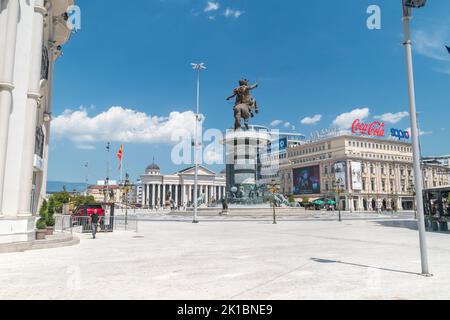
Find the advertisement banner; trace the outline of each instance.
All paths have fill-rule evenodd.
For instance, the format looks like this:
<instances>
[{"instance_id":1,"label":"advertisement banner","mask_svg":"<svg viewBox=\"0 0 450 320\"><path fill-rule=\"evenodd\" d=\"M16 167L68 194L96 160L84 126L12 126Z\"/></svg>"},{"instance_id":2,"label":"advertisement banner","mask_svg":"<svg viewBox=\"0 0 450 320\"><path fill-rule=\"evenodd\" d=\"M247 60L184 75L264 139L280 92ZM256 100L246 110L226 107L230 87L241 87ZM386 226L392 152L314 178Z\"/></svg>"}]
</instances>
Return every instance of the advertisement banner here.
<instances>
[{"instance_id":1,"label":"advertisement banner","mask_svg":"<svg viewBox=\"0 0 450 320\"><path fill-rule=\"evenodd\" d=\"M339 162L334 164L334 171L335 175L336 187L338 187L341 189L345 190L346 188L346 177L345 162Z\"/></svg>"},{"instance_id":2,"label":"advertisement banner","mask_svg":"<svg viewBox=\"0 0 450 320\"><path fill-rule=\"evenodd\" d=\"M318 194L321 192L320 183L320 166L316 165L318 166L314 166L302 168L298 168L293 170L294 186L294 195L301 195Z\"/></svg>"},{"instance_id":3,"label":"advertisement banner","mask_svg":"<svg viewBox=\"0 0 450 320\"><path fill-rule=\"evenodd\" d=\"M362 189L362 167L360 162L353 162L351 163L352 181L352 189L354 190L361 191Z\"/></svg>"}]
</instances>

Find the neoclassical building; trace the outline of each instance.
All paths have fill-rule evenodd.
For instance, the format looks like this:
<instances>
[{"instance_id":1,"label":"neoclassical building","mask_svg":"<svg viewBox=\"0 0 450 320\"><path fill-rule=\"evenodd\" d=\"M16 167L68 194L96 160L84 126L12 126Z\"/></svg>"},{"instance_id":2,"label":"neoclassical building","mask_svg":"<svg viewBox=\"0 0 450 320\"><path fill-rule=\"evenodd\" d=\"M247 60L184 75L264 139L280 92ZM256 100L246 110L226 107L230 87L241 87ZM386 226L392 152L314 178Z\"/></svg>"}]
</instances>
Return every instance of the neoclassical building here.
<instances>
[{"instance_id":1,"label":"neoclassical building","mask_svg":"<svg viewBox=\"0 0 450 320\"><path fill-rule=\"evenodd\" d=\"M145 175L141 176L141 185L139 189L141 194L136 197L141 199L143 207L147 208L164 207L167 201L173 201L175 206L188 206L192 204L194 200L194 184L195 168L191 167L183 170L171 175L162 175L159 166L153 163L147 167ZM198 175L198 195L204 197L206 205L214 200L220 200L225 196L226 188L226 182L225 173L221 172L219 175L203 166L199 166Z\"/></svg>"},{"instance_id":2,"label":"neoclassical building","mask_svg":"<svg viewBox=\"0 0 450 320\"><path fill-rule=\"evenodd\" d=\"M340 190L340 205L343 209L360 211L387 210L412 210L415 206L415 194L412 149L412 145L405 141L372 138L368 137L345 134L308 143L288 149L288 161L281 165L280 175L282 194L293 195L299 200L307 198L311 201L322 197L335 198L338 190ZM429 188L449 185L449 168L443 165L424 163L423 168L424 187ZM337 185L337 180L341 186Z\"/></svg>"},{"instance_id":3,"label":"neoclassical building","mask_svg":"<svg viewBox=\"0 0 450 320\"><path fill-rule=\"evenodd\" d=\"M74 0L0 0L0 243L28 241L34 239L34 217L40 204L46 193L46 183L51 110L52 84L55 61L61 56L61 47L69 38L72 32L71 28L67 22L68 18L67 10L74 4Z\"/></svg>"}]
</instances>

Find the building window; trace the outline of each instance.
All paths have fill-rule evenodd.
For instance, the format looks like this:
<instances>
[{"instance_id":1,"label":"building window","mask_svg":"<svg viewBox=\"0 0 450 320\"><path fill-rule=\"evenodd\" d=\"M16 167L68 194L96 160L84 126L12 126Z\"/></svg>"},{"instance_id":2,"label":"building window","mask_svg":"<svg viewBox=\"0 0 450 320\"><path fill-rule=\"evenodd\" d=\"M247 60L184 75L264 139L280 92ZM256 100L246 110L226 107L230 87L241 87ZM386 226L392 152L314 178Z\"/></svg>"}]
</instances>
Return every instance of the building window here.
<instances>
[{"instance_id":1,"label":"building window","mask_svg":"<svg viewBox=\"0 0 450 320\"><path fill-rule=\"evenodd\" d=\"M35 154L39 156L41 158L43 158L44 149L44 145L45 135L42 126L36 128L35 143Z\"/></svg>"},{"instance_id":2,"label":"building window","mask_svg":"<svg viewBox=\"0 0 450 320\"><path fill-rule=\"evenodd\" d=\"M375 181L373 178L371 181L371 191L375 191Z\"/></svg>"}]
</instances>

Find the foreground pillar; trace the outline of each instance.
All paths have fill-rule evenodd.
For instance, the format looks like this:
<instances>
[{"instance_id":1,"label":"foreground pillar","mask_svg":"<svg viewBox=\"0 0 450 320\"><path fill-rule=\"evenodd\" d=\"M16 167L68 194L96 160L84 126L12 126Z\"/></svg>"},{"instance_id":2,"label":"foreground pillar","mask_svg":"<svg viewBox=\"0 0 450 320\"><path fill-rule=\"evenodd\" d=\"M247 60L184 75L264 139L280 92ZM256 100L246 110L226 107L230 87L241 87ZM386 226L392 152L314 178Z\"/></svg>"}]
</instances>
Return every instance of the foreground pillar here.
<instances>
[{"instance_id":1,"label":"foreground pillar","mask_svg":"<svg viewBox=\"0 0 450 320\"><path fill-rule=\"evenodd\" d=\"M6 163L7 146L10 114L12 106L12 92L14 88L13 80L14 74L15 52L16 45L17 27L19 16L19 0L2 0L0 3L0 86L0 216L3 216L2 204L4 189L4 182Z\"/></svg>"},{"instance_id":2,"label":"foreground pillar","mask_svg":"<svg viewBox=\"0 0 450 320\"><path fill-rule=\"evenodd\" d=\"M43 35L44 17L47 11L43 4L44 0L36 0L34 10L33 33L31 53L30 75L29 80L29 87L26 106L27 110L25 121L25 133L21 166L21 180L19 192L19 216L31 216L31 196L33 180L33 169L35 145L37 109L41 95L40 90L42 55Z\"/></svg>"}]
</instances>

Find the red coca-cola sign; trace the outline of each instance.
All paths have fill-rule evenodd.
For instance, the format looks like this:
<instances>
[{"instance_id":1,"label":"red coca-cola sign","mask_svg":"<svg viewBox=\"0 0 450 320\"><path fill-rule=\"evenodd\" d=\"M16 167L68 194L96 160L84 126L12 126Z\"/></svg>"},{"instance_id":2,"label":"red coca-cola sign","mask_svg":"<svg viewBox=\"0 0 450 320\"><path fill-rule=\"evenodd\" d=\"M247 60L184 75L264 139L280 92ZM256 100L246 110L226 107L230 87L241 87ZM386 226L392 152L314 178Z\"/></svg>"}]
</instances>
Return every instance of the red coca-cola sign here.
<instances>
[{"instance_id":1,"label":"red coca-cola sign","mask_svg":"<svg viewBox=\"0 0 450 320\"><path fill-rule=\"evenodd\" d=\"M357 119L353 122L352 127L352 132L355 134L363 135L380 137L384 137L385 135L385 129L384 131L385 124L381 122L377 121L375 121L369 124L370 123L364 123L359 120L361 119Z\"/></svg>"}]
</instances>

